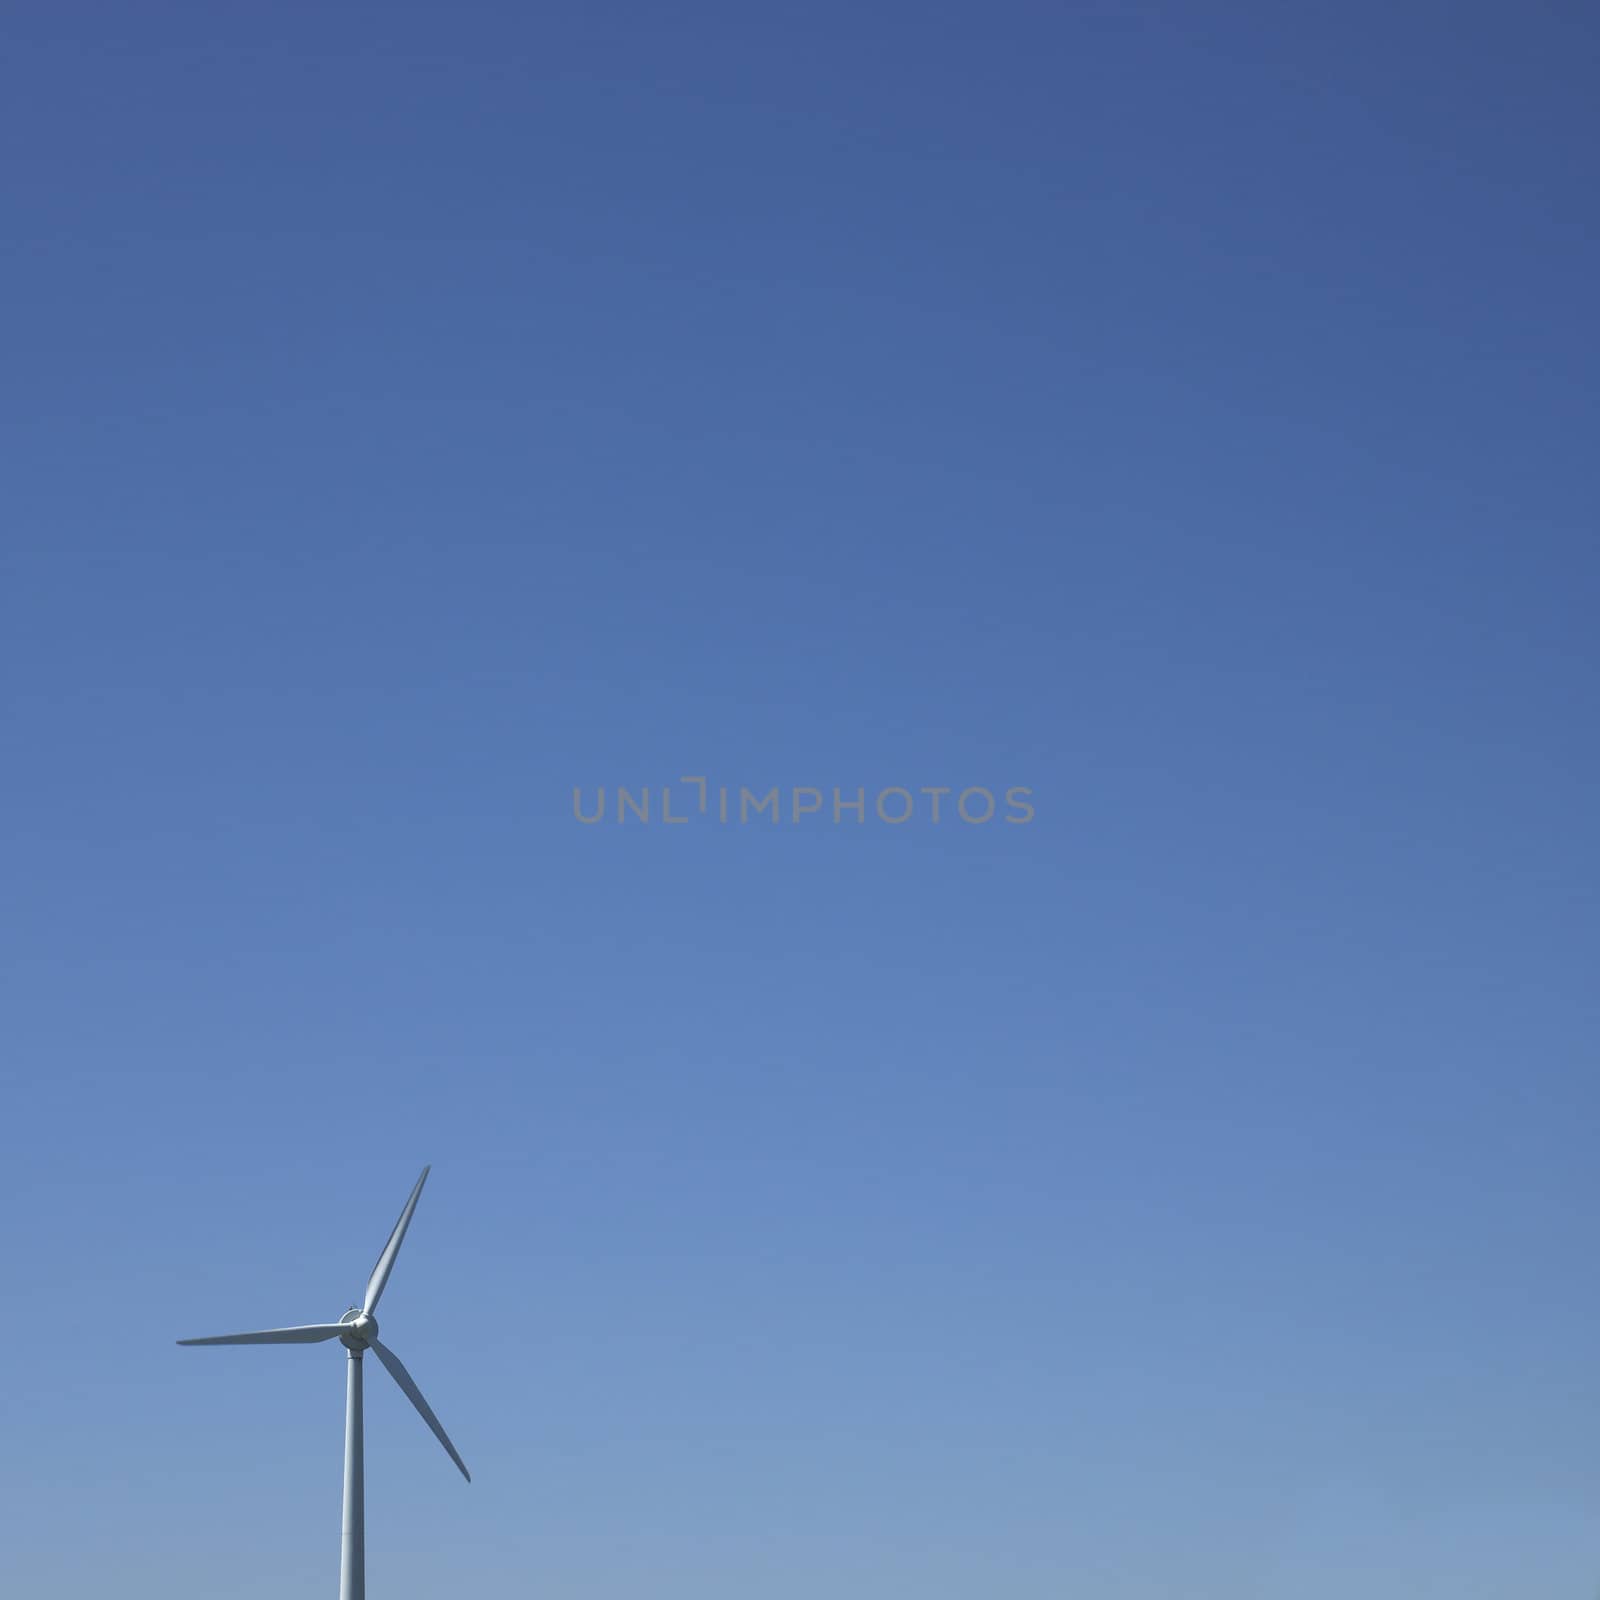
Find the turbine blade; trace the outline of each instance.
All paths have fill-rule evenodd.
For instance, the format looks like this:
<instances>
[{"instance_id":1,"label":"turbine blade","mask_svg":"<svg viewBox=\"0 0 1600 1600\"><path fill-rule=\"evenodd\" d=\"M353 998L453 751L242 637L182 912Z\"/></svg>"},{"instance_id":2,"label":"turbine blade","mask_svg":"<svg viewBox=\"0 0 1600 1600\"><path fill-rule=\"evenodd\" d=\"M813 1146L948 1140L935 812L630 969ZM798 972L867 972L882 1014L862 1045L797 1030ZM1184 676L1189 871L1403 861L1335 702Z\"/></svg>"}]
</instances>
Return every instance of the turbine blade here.
<instances>
[{"instance_id":1,"label":"turbine blade","mask_svg":"<svg viewBox=\"0 0 1600 1600\"><path fill-rule=\"evenodd\" d=\"M181 1340L176 1343L186 1346L219 1345L293 1344L321 1342L335 1337L345 1331L345 1325L336 1323L310 1325L236 1334Z\"/></svg>"},{"instance_id":2,"label":"turbine blade","mask_svg":"<svg viewBox=\"0 0 1600 1600\"><path fill-rule=\"evenodd\" d=\"M375 1310L388 1280L430 1169L425 1165L371 1275L364 1299L363 1310L368 1316Z\"/></svg>"},{"instance_id":3,"label":"turbine blade","mask_svg":"<svg viewBox=\"0 0 1600 1600\"><path fill-rule=\"evenodd\" d=\"M420 1391L397 1356L377 1340L371 1340L370 1346L437 1438L467 1481L471 1481L469 1472L445 1431Z\"/></svg>"}]
</instances>

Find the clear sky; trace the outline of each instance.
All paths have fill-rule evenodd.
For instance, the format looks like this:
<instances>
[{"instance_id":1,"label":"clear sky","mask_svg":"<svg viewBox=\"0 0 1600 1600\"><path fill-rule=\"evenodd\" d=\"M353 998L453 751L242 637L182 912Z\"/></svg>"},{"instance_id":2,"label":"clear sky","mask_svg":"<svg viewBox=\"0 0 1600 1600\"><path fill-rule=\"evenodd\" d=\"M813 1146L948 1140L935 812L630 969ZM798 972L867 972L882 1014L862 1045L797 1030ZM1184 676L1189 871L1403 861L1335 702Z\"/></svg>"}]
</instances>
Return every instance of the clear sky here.
<instances>
[{"instance_id":1,"label":"clear sky","mask_svg":"<svg viewBox=\"0 0 1600 1600\"><path fill-rule=\"evenodd\" d=\"M335 1316L352 1301L423 1161L435 1170L383 1306L384 1326L475 1471L469 1489L375 1365L369 1374L369 1582L383 1600L484 1593L604 1600L1590 1599L1600 1578L1600 1078L1596 1071L1598 22L1585 5L96 5L22 0L4 18L3 920L5 1388L0 1589L59 1600L333 1592L344 1371L337 1349L177 1350L175 1338ZM832 820L832 788L1031 788L1031 822ZM575 821L573 787L672 785L711 784L714 810L683 825ZM719 785L822 789L821 814L719 824Z\"/></svg>"}]
</instances>

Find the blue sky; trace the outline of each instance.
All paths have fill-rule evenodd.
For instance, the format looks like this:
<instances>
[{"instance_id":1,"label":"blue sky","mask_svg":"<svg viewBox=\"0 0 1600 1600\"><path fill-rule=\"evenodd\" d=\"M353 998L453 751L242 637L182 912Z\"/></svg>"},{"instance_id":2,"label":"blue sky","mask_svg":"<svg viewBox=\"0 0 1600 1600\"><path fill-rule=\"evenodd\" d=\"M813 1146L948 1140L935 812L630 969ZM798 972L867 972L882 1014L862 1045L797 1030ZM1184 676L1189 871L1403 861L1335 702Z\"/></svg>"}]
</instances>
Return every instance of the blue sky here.
<instances>
[{"instance_id":1,"label":"blue sky","mask_svg":"<svg viewBox=\"0 0 1600 1600\"><path fill-rule=\"evenodd\" d=\"M11 7L0 84L8 162L3 567L7 1280L4 1586L62 1598L331 1590L337 1553L342 1363L330 1350L178 1351L176 1337L334 1316L355 1297L420 1165L436 1169L384 1303L384 1326L475 1471L468 1489L377 1369L368 1375L370 1584L392 1600L487 1589L595 1600L814 1596L1111 1600L1592 1596L1600 1573L1595 786L1596 25L1581 7L1156 5ZM572 787L669 785L692 773L735 786L1032 788L1030 824L579 825Z\"/></svg>"}]
</instances>

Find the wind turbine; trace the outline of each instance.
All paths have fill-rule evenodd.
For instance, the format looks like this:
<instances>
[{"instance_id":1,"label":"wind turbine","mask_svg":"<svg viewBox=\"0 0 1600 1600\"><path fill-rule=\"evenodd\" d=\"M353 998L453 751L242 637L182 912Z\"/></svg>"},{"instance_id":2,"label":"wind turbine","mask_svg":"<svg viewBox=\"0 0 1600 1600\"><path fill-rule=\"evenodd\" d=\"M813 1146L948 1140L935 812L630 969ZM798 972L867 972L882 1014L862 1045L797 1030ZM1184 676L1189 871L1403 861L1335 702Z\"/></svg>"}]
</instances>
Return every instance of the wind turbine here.
<instances>
[{"instance_id":1,"label":"wind turbine","mask_svg":"<svg viewBox=\"0 0 1600 1600\"><path fill-rule=\"evenodd\" d=\"M338 1338L348 1351L340 1600L365 1600L362 1359L365 1351L371 1348L424 1420L467 1481L471 1475L436 1416L398 1357L378 1340L378 1326L374 1313L383 1293L430 1170L425 1166L370 1276L361 1306L348 1309L337 1322L176 1341L185 1346L218 1345L307 1344Z\"/></svg>"}]
</instances>

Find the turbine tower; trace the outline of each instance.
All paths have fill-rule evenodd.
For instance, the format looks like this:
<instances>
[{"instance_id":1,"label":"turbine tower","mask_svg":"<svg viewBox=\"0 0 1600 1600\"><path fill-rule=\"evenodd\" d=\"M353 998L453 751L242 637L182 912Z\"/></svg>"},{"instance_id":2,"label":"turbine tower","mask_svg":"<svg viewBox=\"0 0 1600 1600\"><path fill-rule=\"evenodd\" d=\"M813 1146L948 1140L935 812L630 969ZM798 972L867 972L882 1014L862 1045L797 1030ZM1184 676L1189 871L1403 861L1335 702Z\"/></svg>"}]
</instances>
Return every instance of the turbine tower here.
<instances>
[{"instance_id":1,"label":"turbine tower","mask_svg":"<svg viewBox=\"0 0 1600 1600\"><path fill-rule=\"evenodd\" d=\"M430 1169L425 1166L372 1272L360 1307L350 1307L337 1322L176 1341L185 1346L216 1345L303 1344L339 1339L348 1352L340 1600L365 1600L363 1430L362 1362L365 1350L372 1350L425 1421L462 1474L470 1483L470 1473L435 1415L399 1358L379 1340L375 1311L383 1293Z\"/></svg>"}]
</instances>

